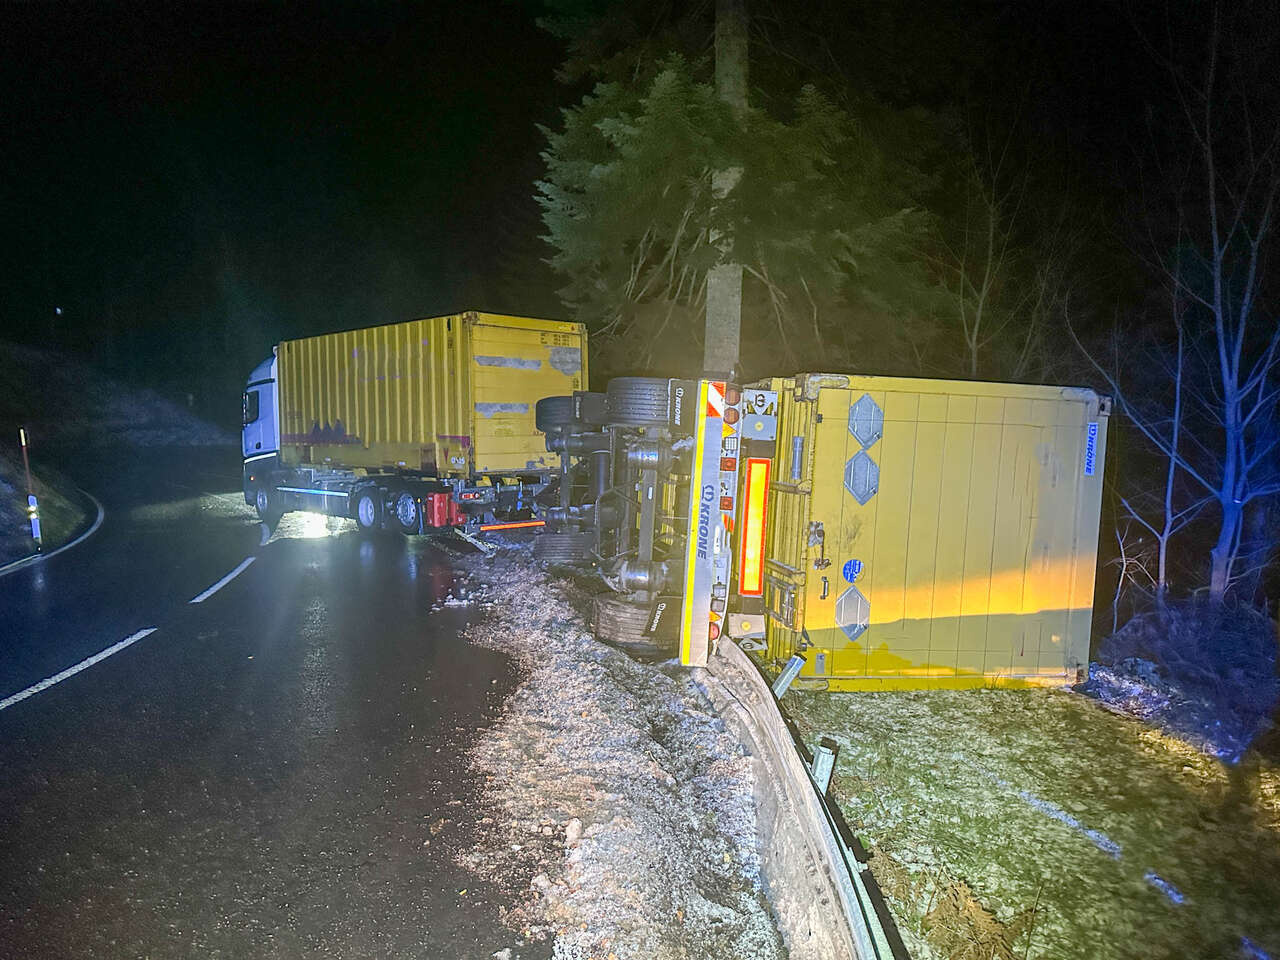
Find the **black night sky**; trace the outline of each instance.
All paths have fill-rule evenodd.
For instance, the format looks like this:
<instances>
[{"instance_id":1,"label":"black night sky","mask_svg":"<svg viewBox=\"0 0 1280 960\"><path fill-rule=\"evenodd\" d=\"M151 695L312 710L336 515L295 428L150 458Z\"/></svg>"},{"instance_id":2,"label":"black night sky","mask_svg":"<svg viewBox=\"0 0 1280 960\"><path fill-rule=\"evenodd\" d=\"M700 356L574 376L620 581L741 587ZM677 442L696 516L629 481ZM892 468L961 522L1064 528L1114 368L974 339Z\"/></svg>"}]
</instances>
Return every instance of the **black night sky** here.
<instances>
[{"instance_id":1,"label":"black night sky","mask_svg":"<svg viewBox=\"0 0 1280 960\"><path fill-rule=\"evenodd\" d=\"M0 10L0 74L3 84L0 205L0 313L4 338L90 354L118 375L180 395L191 393L207 416L233 417L237 383L281 338L469 308L566 317L550 270L533 183L545 174L538 123L557 127L560 109L578 103L591 84L557 82L566 44L536 23L548 6L535 0L482 3L262 4L11 4ZM1137 7L1120 3L914 4L894 13L816 1L831 35L806 39L807 17L789 4L762 1L753 7L753 55L766 86L788 57L802 80L835 77L895 105L956 109L976 125L1018 126L1014 160L1062 161L1061 183L1079 210L1105 209L1102 240L1115 242L1126 198L1133 190L1147 104L1162 95L1137 30L1158 36L1160 15L1136 25ZM710 19L711 0L665 6L663 16ZM709 57L710 30L686 46ZM833 63L804 53L821 38ZM789 37L786 50L766 47L778 36Z\"/></svg>"},{"instance_id":2,"label":"black night sky","mask_svg":"<svg viewBox=\"0 0 1280 960\"><path fill-rule=\"evenodd\" d=\"M538 173L536 122L555 119L557 41L534 26L533 11L518 3L490 4L386 4L8 5L0 16L3 75L3 324L6 338L85 350L142 381L178 388L151 366L175 360L198 389L205 377L186 362L191 353L224 355L240 371L282 337L440 312L471 304L544 313L555 309L544 288L529 305L506 302L500 256L516 234L536 235L539 226L530 184Z\"/></svg>"}]
</instances>

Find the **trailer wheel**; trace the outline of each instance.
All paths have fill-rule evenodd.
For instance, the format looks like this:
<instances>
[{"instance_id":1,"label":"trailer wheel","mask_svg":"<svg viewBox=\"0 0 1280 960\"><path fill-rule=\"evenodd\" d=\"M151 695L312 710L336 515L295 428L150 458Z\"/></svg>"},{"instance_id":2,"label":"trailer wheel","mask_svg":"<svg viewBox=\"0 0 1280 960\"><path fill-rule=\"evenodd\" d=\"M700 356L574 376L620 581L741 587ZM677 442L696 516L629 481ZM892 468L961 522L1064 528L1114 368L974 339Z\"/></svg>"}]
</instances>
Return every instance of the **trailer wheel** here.
<instances>
[{"instance_id":1,"label":"trailer wheel","mask_svg":"<svg viewBox=\"0 0 1280 960\"><path fill-rule=\"evenodd\" d=\"M257 514L260 521L271 526L278 522L283 513L280 494L270 487L258 486L254 494L254 503Z\"/></svg>"},{"instance_id":2,"label":"trailer wheel","mask_svg":"<svg viewBox=\"0 0 1280 960\"><path fill-rule=\"evenodd\" d=\"M376 488L366 487L356 494L354 509L354 517L360 530L367 533L375 532L381 528L382 518L381 494Z\"/></svg>"},{"instance_id":3,"label":"trailer wheel","mask_svg":"<svg viewBox=\"0 0 1280 960\"><path fill-rule=\"evenodd\" d=\"M402 490L396 494L392 503L392 511L397 526L404 535L413 535L418 533L420 528L420 508L417 499L408 490Z\"/></svg>"},{"instance_id":4,"label":"trailer wheel","mask_svg":"<svg viewBox=\"0 0 1280 960\"><path fill-rule=\"evenodd\" d=\"M535 406L535 424L537 429L544 433L570 425L574 422L574 401L572 396L553 396L539 399Z\"/></svg>"},{"instance_id":5,"label":"trailer wheel","mask_svg":"<svg viewBox=\"0 0 1280 960\"><path fill-rule=\"evenodd\" d=\"M648 608L613 597L599 597L595 599L594 630L599 639L622 650L637 658L658 660L671 658L676 652L676 641L656 639L645 632L648 619Z\"/></svg>"},{"instance_id":6,"label":"trailer wheel","mask_svg":"<svg viewBox=\"0 0 1280 960\"><path fill-rule=\"evenodd\" d=\"M668 424L670 414L669 401L669 381L657 378L633 377L619 377L609 381L607 389L607 400L610 423L637 426L659 426Z\"/></svg>"},{"instance_id":7,"label":"trailer wheel","mask_svg":"<svg viewBox=\"0 0 1280 960\"><path fill-rule=\"evenodd\" d=\"M551 564L574 564L586 561L590 557L591 535L577 532L563 533L545 532L538 535L533 542L533 556L538 561Z\"/></svg>"}]
</instances>

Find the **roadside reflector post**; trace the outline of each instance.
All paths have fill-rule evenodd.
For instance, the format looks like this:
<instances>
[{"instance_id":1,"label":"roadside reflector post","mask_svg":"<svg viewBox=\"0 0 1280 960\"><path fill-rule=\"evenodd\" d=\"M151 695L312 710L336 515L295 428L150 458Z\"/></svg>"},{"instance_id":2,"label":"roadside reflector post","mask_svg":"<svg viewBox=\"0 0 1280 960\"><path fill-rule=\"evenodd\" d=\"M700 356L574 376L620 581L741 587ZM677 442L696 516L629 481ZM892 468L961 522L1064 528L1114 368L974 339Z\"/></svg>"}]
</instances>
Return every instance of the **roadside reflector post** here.
<instances>
[{"instance_id":1,"label":"roadside reflector post","mask_svg":"<svg viewBox=\"0 0 1280 960\"><path fill-rule=\"evenodd\" d=\"M820 793L825 797L829 787L839 746L835 741L826 737L822 737L815 751L810 770L813 779Z\"/></svg>"},{"instance_id":2,"label":"roadside reflector post","mask_svg":"<svg viewBox=\"0 0 1280 960\"><path fill-rule=\"evenodd\" d=\"M806 658L800 654L795 654L789 660L772 685L772 690L776 698L781 699L806 662Z\"/></svg>"},{"instance_id":3,"label":"roadside reflector post","mask_svg":"<svg viewBox=\"0 0 1280 960\"><path fill-rule=\"evenodd\" d=\"M33 540L38 551L42 549L42 538L37 497L33 494L28 495L28 512L30 520L31 530Z\"/></svg>"},{"instance_id":4,"label":"roadside reflector post","mask_svg":"<svg viewBox=\"0 0 1280 960\"><path fill-rule=\"evenodd\" d=\"M27 436L24 428L19 428L20 440L28 498L28 506L27 511L31 529L31 533L37 552L42 551L42 539L37 496L34 491L29 465Z\"/></svg>"}]
</instances>

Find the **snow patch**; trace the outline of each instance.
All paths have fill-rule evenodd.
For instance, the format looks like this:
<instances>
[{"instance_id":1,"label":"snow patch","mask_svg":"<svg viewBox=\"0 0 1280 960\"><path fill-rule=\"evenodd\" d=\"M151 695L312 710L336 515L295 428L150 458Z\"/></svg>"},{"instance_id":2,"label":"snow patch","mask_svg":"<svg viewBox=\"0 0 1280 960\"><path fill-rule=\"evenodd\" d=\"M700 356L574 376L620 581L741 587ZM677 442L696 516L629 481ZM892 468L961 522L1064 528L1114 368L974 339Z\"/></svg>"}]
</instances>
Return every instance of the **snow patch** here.
<instances>
[{"instance_id":1,"label":"snow patch","mask_svg":"<svg viewBox=\"0 0 1280 960\"><path fill-rule=\"evenodd\" d=\"M667 665L644 665L594 639L580 613L591 599L571 585L532 568L522 558L524 547L507 548L496 559L465 558L461 565L473 574L458 599L474 598L478 579L492 615L468 628L471 641L512 655L524 667L525 679L507 703L503 717L482 738L471 756L472 767L486 785L486 800L507 814L499 835L461 860L481 877L507 875L516 859L534 876L526 901L508 911L506 922L533 938L553 937L553 956L562 960L582 958L785 957L785 950L761 885L752 760L716 715L699 685L701 672Z\"/></svg>"}]
</instances>

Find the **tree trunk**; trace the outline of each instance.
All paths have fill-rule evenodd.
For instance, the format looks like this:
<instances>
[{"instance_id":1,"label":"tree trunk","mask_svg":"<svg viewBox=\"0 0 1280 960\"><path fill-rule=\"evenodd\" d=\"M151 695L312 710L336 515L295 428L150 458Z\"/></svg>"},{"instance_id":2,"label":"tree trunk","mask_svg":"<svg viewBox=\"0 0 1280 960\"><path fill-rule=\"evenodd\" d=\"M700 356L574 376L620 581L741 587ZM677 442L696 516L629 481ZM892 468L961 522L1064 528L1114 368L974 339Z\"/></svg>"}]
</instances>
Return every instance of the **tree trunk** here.
<instances>
[{"instance_id":1,"label":"tree trunk","mask_svg":"<svg viewBox=\"0 0 1280 960\"><path fill-rule=\"evenodd\" d=\"M705 325L704 370L709 375L729 377L735 373L739 364L742 290L742 265L723 262L708 271ZM715 38L717 94L740 119L746 110L748 66L747 17L745 0L717 0ZM716 172L713 182L713 190L718 198L723 198L736 184L741 174L739 168ZM730 238L720 236L710 238L722 250L722 260L730 247Z\"/></svg>"},{"instance_id":2,"label":"tree trunk","mask_svg":"<svg viewBox=\"0 0 1280 960\"><path fill-rule=\"evenodd\" d=\"M1211 551L1211 572L1209 590L1210 599L1216 603L1222 603L1229 583L1230 568L1237 546L1239 529L1242 517L1242 505L1234 500L1224 500L1222 504L1222 520L1218 539Z\"/></svg>"},{"instance_id":3,"label":"tree trunk","mask_svg":"<svg viewBox=\"0 0 1280 960\"><path fill-rule=\"evenodd\" d=\"M748 20L745 0L716 0L715 52L716 57L715 78L717 96L731 107L736 116L740 116L746 111L748 100L747 94L748 76Z\"/></svg>"}]
</instances>

